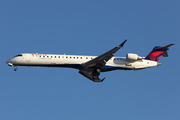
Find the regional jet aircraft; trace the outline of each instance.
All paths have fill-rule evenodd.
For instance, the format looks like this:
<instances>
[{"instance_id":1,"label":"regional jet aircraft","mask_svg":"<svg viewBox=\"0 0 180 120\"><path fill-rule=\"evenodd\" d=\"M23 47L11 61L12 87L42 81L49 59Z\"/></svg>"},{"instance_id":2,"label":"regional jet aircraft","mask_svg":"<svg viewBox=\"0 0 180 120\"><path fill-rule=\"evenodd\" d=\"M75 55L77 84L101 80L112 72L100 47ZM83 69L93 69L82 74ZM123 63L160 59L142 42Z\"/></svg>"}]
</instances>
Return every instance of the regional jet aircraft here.
<instances>
[{"instance_id":1,"label":"regional jet aircraft","mask_svg":"<svg viewBox=\"0 0 180 120\"><path fill-rule=\"evenodd\" d=\"M123 42L118 46L99 56L92 56L72 55L48 54L26 53L20 54L6 61L6 63L10 66L15 66L14 71L18 70L17 69L17 66L27 66L48 67L65 67L78 69L80 74L81 74L87 78L95 82L102 82L105 78L101 79L99 78L100 72L103 72L115 70L139 70L156 66L160 65L162 64L157 61L159 60L161 56L168 57L167 50L169 50L168 47L169 47L175 44L175 43L164 46L158 46L154 47L152 51L145 57L138 56L137 54L129 53L124 57L113 57L115 52L116 52L121 48L122 48L125 43L128 40L126 40Z\"/></svg>"}]
</instances>

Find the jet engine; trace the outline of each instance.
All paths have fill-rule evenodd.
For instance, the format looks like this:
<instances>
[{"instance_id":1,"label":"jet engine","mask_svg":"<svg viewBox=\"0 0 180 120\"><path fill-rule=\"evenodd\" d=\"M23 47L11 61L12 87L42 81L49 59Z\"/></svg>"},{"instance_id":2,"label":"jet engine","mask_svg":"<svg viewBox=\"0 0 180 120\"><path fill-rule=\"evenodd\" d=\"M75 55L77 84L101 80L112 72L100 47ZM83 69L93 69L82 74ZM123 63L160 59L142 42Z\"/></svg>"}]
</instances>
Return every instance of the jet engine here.
<instances>
[{"instance_id":1,"label":"jet engine","mask_svg":"<svg viewBox=\"0 0 180 120\"><path fill-rule=\"evenodd\" d=\"M128 53L126 56L126 60L129 61L135 61L143 59L143 58L137 55L138 54Z\"/></svg>"}]
</instances>

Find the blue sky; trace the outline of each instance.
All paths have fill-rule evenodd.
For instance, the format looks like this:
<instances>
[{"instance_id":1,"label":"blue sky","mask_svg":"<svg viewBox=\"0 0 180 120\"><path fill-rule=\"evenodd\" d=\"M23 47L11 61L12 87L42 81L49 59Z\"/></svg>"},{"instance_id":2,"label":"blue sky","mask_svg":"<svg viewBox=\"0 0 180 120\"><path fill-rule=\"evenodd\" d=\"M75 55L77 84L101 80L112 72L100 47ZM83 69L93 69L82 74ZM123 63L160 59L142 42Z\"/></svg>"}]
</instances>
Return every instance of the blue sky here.
<instances>
[{"instance_id":1,"label":"blue sky","mask_svg":"<svg viewBox=\"0 0 180 120\"><path fill-rule=\"evenodd\" d=\"M33 0L29 1L19 0L0 0L0 51L1 55L0 62L1 69L0 70L1 75L0 86L0 120L51 120L57 120L61 119L66 120L93 120L99 120L100 119L107 120L111 119L116 120L160 120L180 120L180 93L179 58L180 23L179 6L180 2L177 0L151 0L147 1L141 0L121 0L123 1L115 0L110 1L104 0L60 0L62 1L54 0L49 1L45 0ZM103 83L95 83L80 75L77 70L64 68L48 68L26 67L19 67L16 72L5 63L6 60L20 53L43 53L81 55L100 55L123 42L125 39L129 39L124 46L114 56L124 56L128 53L136 53L141 56L145 56L151 51L154 46L158 46L174 43L178 43L169 49L169 58L160 58L161 66L156 67L139 71L115 71L102 73L100 77L107 77Z\"/></svg>"}]
</instances>

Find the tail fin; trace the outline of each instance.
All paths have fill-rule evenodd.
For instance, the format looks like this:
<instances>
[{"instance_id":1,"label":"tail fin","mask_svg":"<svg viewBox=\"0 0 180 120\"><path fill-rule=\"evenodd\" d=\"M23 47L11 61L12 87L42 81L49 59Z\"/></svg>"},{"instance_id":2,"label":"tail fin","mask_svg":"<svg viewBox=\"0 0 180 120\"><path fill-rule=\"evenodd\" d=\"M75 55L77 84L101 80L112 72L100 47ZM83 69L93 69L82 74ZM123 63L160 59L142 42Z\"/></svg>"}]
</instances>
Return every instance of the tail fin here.
<instances>
[{"instance_id":1,"label":"tail fin","mask_svg":"<svg viewBox=\"0 0 180 120\"><path fill-rule=\"evenodd\" d=\"M175 45L175 43L172 43L174 44L170 44L165 46L160 47L162 46L157 46L153 48L153 50L144 58L148 60L157 61L158 62L162 54L164 57L168 57L167 50L170 50L167 48L173 45Z\"/></svg>"}]
</instances>

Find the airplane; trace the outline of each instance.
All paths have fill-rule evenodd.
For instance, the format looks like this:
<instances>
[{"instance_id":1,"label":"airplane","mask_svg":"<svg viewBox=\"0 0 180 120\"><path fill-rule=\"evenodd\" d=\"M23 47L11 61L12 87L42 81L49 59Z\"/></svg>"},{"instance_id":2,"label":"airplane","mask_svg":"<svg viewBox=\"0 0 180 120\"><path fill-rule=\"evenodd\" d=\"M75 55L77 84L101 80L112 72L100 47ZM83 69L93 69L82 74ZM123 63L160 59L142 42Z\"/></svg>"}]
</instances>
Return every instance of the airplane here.
<instances>
[{"instance_id":1,"label":"airplane","mask_svg":"<svg viewBox=\"0 0 180 120\"><path fill-rule=\"evenodd\" d=\"M124 57L113 57L116 52L126 43L127 39L126 40L122 42L119 46L115 47L107 52L99 56L91 56L75 55L49 54L27 53L19 54L12 58L6 61L6 63L10 66L14 66L14 71L18 70L17 69L17 66L26 66L47 67L62 67L73 68L78 69L80 74L91 80L95 82L103 82L105 78L101 79L99 78L100 72L104 72L116 70L140 70L161 65L161 64L162 63L158 62L161 56L165 57L169 57L167 51L170 46L175 45L175 43L169 44L165 46L158 46L154 47L152 51L145 57L142 57L138 55L133 53L129 53Z\"/></svg>"}]
</instances>

